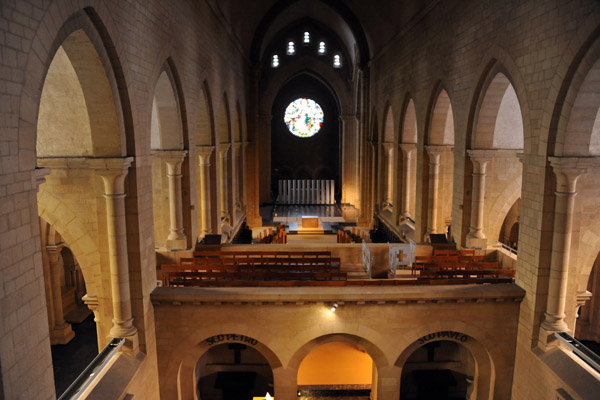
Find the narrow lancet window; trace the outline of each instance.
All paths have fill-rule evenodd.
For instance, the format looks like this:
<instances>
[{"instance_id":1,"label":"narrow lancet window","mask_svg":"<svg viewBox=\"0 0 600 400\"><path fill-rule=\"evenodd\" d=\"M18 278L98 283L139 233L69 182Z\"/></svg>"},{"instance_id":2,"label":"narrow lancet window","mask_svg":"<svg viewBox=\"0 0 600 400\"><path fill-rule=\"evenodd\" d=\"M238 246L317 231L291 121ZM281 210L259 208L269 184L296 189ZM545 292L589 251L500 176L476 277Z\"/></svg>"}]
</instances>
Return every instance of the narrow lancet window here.
<instances>
[{"instance_id":1,"label":"narrow lancet window","mask_svg":"<svg viewBox=\"0 0 600 400\"><path fill-rule=\"evenodd\" d=\"M341 56L339 54L335 54L333 58L333 67L336 68L341 68L342 66L341 60Z\"/></svg>"},{"instance_id":2,"label":"narrow lancet window","mask_svg":"<svg viewBox=\"0 0 600 400\"><path fill-rule=\"evenodd\" d=\"M326 53L326 46L324 41L321 41L319 44L318 53L321 54L321 55Z\"/></svg>"},{"instance_id":3,"label":"narrow lancet window","mask_svg":"<svg viewBox=\"0 0 600 400\"><path fill-rule=\"evenodd\" d=\"M309 44L310 42L310 34L307 30L306 32L305 30L303 38L303 43L305 44Z\"/></svg>"},{"instance_id":4,"label":"narrow lancet window","mask_svg":"<svg viewBox=\"0 0 600 400\"><path fill-rule=\"evenodd\" d=\"M276 54L274 54L272 58L272 62L271 65L273 68L277 68L279 65L279 56Z\"/></svg>"},{"instance_id":5,"label":"narrow lancet window","mask_svg":"<svg viewBox=\"0 0 600 400\"><path fill-rule=\"evenodd\" d=\"M288 42L287 54L290 55L296 54L295 53L295 45L293 41L289 41L291 42Z\"/></svg>"}]
</instances>

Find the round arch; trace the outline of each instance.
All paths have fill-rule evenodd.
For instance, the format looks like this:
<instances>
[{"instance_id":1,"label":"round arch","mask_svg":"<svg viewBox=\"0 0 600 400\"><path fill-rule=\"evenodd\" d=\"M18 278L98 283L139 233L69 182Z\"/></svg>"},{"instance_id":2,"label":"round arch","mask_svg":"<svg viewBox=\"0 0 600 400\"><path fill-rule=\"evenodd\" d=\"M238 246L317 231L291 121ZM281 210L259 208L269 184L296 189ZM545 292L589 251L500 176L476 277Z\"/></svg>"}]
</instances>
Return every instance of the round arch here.
<instances>
[{"instance_id":1,"label":"round arch","mask_svg":"<svg viewBox=\"0 0 600 400\"><path fill-rule=\"evenodd\" d=\"M425 344L444 340L458 343L467 348L475 360L476 366L476 371L477 399L484 399L495 398L495 366L489 353L482 344L473 337L465 333L458 331L430 331L430 333L424 334L415 340L407 347L403 350L395 361L394 365L403 369L406 362L413 353L419 348Z\"/></svg>"},{"instance_id":2,"label":"round arch","mask_svg":"<svg viewBox=\"0 0 600 400\"><path fill-rule=\"evenodd\" d=\"M372 359L378 369L389 366L389 360L381 349L372 342L359 336L348 333L333 333L315 337L298 348L290 359L286 367L292 370L297 371L305 357L313 350L323 344L337 342L342 342L355 345L363 349Z\"/></svg>"},{"instance_id":3,"label":"round arch","mask_svg":"<svg viewBox=\"0 0 600 400\"><path fill-rule=\"evenodd\" d=\"M283 367L279 358L271 348L265 344L261 337L255 335L251 332L242 332L232 323L226 325L210 327L210 333L193 333L179 343L172 349L170 358L167 362L165 373L165 384L161 384L161 397L190 400L195 399L196 387L196 370L197 362L214 344L237 343L246 344L259 352L267 361L273 371L276 387L278 378L277 372Z\"/></svg>"}]
</instances>

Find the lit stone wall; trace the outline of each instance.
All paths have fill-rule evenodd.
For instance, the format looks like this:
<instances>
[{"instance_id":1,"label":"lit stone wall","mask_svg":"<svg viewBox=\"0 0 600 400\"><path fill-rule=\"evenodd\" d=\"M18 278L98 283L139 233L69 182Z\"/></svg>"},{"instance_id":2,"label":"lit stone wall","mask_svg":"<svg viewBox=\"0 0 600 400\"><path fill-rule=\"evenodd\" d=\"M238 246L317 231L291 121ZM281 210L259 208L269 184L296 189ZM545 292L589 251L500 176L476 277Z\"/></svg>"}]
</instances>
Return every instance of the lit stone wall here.
<instances>
[{"instance_id":1,"label":"lit stone wall","mask_svg":"<svg viewBox=\"0 0 600 400\"><path fill-rule=\"evenodd\" d=\"M216 343L241 342L256 348L267 359L273 370L276 398L290 399L296 395L298 369L305 356L320 344L339 341L355 344L372 358L377 370L374 384L378 399L398 399L402 366L411 353L430 339L421 339L427 335L448 332L471 352L476 361L480 376L476 378L479 398L510 399L510 393L519 304L524 292L515 285L474 285L469 287L380 287L368 292L358 287L304 288L243 288L157 288L152 295L156 319L159 374L162 398L174 398L179 391L183 399L194 393L194 369L199 358ZM329 311L333 303L339 304L336 313Z\"/></svg>"},{"instance_id":2,"label":"lit stone wall","mask_svg":"<svg viewBox=\"0 0 600 400\"><path fill-rule=\"evenodd\" d=\"M475 111L482 96L483 82L491 75L503 71L515 89L523 114L524 148L523 166L513 160L504 167L492 164L487 173L495 176L499 184L486 189L486 196L484 232L496 235L502 221L492 220L500 212L508 213L515 193L502 187L504 179L516 181L522 167L522 181L519 250L516 282L527 291L519 317L519 343L517 351L513 398L553 398L559 388L576 398L584 393L574 386L574 380L555 371L547 358L543 359L531 349L537 347L540 323L546 306L552 237L555 183L553 173L548 167L547 156L554 155L549 144L554 140L549 128L553 119L558 120L561 84L565 90L569 88L569 68L576 69L590 45L595 49L583 65L592 64L597 58L597 29L600 24L600 11L596 1L506 2L483 1L479 2L439 2L431 9L424 8L414 25L406 27L382 53L375 55L371 70L371 100L379 117L389 102L396 114L409 94L414 99L418 126L418 160L427 159L423 146L437 87L441 85L447 91L452 103L455 132L454 150L455 154L452 232L459 245L464 246L469 227L472 195L470 158L465 153L470 148ZM575 202L585 201L586 218L575 217L574 232L567 293L567 322L571 327L574 320L576 292L582 289L581 269L590 268L598 252L596 204L578 197ZM423 198L426 187L422 170L418 172L416 221L423 222L427 203ZM582 190L598 179L583 177ZM417 238L424 234L424 228L417 227ZM580 82L584 77L576 75L575 82ZM585 259L584 267L576 266ZM506 204L499 203L504 196Z\"/></svg>"},{"instance_id":3,"label":"lit stone wall","mask_svg":"<svg viewBox=\"0 0 600 400\"><path fill-rule=\"evenodd\" d=\"M70 244L83 269L93 270L95 282L91 284L109 304L101 310L101 334L105 339L111 324L112 310L109 299L110 275L107 269L106 224L104 190L100 178L89 179L72 171L52 170L38 197L37 187L46 172L36 171L36 132L43 86L48 68L60 44L73 32L82 28L97 51L114 97L112 101L118 118L117 133L123 154L134 157L126 182L126 211L129 275L134 324L137 326L140 348L146 355L128 391L137 397L147 399L158 398L158 392L153 311L148 296L156 286L150 142L152 94L161 70L169 58L179 80L181 122L190 161L184 164L189 182L183 184L184 194L196 192L197 159L196 154L196 120L203 83L209 88L213 103L220 104L223 93L227 93L231 110L238 101L242 110L246 107L245 73L247 64L237 43L227 33L227 23L211 2L157 1L109 2L93 1L82 4L59 0L53 2L31 1L2 2L0 9L4 21L0 24L1 38L0 114L2 134L0 138L0 343L0 397L7 399L53 399L54 391L42 268L38 218L38 198L45 216L70 229L76 243ZM184 226L196 226L197 214L196 196L189 196L184 213ZM59 155L73 149L76 155L94 155L77 150L81 136L71 141L57 138ZM51 218L49 212L58 210L57 203L64 209ZM213 110L216 123L225 116ZM60 135L59 124L47 128ZM246 128L244 112L241 127ZM50 106L44 112L55 112Z\"/></svg>"}]
</instances>

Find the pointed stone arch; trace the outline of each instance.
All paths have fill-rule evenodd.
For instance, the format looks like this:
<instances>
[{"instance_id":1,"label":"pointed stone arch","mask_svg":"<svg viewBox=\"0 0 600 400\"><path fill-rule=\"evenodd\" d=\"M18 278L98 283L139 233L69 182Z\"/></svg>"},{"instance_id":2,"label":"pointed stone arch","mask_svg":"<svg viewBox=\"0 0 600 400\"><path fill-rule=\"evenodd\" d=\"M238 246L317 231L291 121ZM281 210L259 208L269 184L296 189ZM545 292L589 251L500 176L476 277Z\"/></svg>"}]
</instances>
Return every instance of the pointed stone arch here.
<instances>
[{"instance_id":1,"label":"pointed stone arch","mask_svg":"<svg viewBox=\"0 0 600 400\"><path fill-rule=\"evenodd\" d=\"M387 101L384 110L383 128L381 133L382 137L380 145L381 163L379 177L379 183L380 187L379 194L379 199L382 209L389 209L394 207L394 184L393 186L395 171L395 158L397 153L394 145L396 136L395 121L392 105Z\"/></svg>"},{"instance_id":2,"label":"pointed stone arch","mask_svg":"<svg viewBox=\"0 0 600 400\"><path fill-rule=\"evenodd\" d=\"M163 64L157 76L153 90L150 132L150 145L152 152L152 180L155 247L167 249L185 249L192 240L191 236L192 228L190 207L184 207L184 204L190 204L189 160L187 156L189 143L186 112L181 83L173 60L169 56ZM169 213L162 211L169 209Z\"/></svg>"},{"instance_id":3,"label":"pointed stone arch","mask_svg":"<svg viewBox=\"0 0 600 400\"><path fill-rule=\"evenodd\" d=\"M441 83L437 83L433 92L429 115L426 125L425 140L425 148L427 156L423 160L422 192L421 215L420 223L427 228L424 233L421 228L420 234L447 234L452 221L452 211L454 168L454 120L451 99Z\"/></svg>"}]
</instances>

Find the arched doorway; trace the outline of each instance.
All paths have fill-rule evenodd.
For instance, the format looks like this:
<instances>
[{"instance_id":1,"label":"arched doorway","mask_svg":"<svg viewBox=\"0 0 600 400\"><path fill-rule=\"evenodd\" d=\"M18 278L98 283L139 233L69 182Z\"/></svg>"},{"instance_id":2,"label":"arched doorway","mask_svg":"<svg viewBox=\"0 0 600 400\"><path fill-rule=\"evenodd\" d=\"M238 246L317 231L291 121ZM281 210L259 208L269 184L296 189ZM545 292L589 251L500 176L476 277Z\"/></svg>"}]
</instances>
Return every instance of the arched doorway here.
<instances>
[{"instance_id":1,"label":"arched doorway","mask_svg":"<svg viewBox=\"0 0 600 400\"><path fill-rule=\"evenodd\" d=\"M476 371L475 361L468 349L459 342L444 340L427 342L413 352L407 360L402 369L400 399L438 400L447 399L469 399L473 393Z\"/></svg>"},{"instance_id":2,"label":"arched doorway","mask_svg":"<svg viewBox=\"0 0 600 400\"><path fill-rule=\"evenodd\" d=\"M199 400L250 400L254 397L264 397L266 393L274 394L274 383L272 370L266 358L256 349L246 344L237 342L220 344L211 348L198 360L195 371L197 394Z\"/></svg>"},{"instance_id":3,"label":"arched doorway","mask_svg":"<svg viewBox=\"0 0 600 400\"><path fill-rule=\"evenodd\" d=\"M405 349L398 358L395 365L402 368L400 389L401 399L483 399L498 397L503 398L510 393L510 388L495 386L496 376L494 364L489 351L477 340L473 337L464 333L455 331L439 331L433 333L425 334Z\"/></svg>"},{"instance_id":4,"label":"arched doorway","mask_svg":"<svg viewBox=\"0 0 600 400\"><path fill-rule=\"evenodd\" d=\"M369 354L355 344L346 342L330 342L321 345L311 351L302 361L298 369L297 381L298 387L298 399L307 400L320 397L352 399L361 400L371 399L371 392L373 388L376 369L373 361Z\"/></svg>"}]
</instances>

